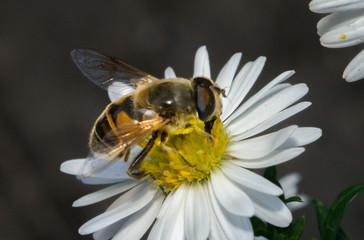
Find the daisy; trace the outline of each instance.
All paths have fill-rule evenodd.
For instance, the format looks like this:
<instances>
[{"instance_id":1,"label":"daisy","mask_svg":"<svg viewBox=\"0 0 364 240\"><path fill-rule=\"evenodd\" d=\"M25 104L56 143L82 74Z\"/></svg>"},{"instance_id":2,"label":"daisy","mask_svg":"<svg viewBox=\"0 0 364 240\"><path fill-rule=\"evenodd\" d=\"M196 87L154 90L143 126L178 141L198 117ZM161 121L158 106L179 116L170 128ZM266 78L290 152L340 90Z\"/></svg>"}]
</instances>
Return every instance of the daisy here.
<instances>
[{"instance_id":1,"label":"daisy","mask_svg":"<svg viewBox=\"0 0 364 240\"><path fill-rule=\"evenodd\" d=\"M311 11L318 13L331 13L323 18L317 23L318 33L321 37L320 40L322 45L329 48L339 48L352 46L364 42L364 2L361 0L312 0L309 5ZM343 77L346 81L351 82L356 81L364 77L363 69L364 67L364 53L362 50L349 64L344 71Z\"/></svg>"},{"instance_id":2,"label":"daisy","mask_svg":"<svg viewBox=\"0 0 364 240\"><path fill-rule=\"evenodd\" d=\"M85 223L79 230L80 234L93 234L94 239L140 239L151 228L148 239L254 239L254 234L249 217L256 216L264 221L279 227L287 227L293 219L290 210L278 197L283 193L282 189L261 176L249 170L264 168L282 163L294 158L304 151L303 146L317 140L321 135L321 129L309 127L288 126L277 131L266 133L266 130L308 107L312 103L302 102L293 105L308 92L307 86L301 83L293 85L283 82L295 73L290 70L281 74L248 99L245 98L262 70L266 59L261 57L244 65L242 69L236 73L242 54L234 54L216 78L216 83L225 90L227 97L222 99L223 109L221 117L217 119L211 131L214 142L196 131L182 135L171 136L167 144L183 156L192 166L188 165L175 154L168 153L156 146L149 154L147 160L143 161L141 168L152 174L155 178L138 181L131 179L125 172L129 164L122 159L108 168L92 177L81 179L85 184L111 184L110 186L80 198L73 203L74 207L90 205L114 196L119 195L106 211ZM193 77L203 76L211 78L208 54L205 45L196 52ZM85 159L77 159L64 162L61 166L61 171L70 174L77 175L81 167L92 169L98 165L97 161L88 163L83 167ZM176 78L174 71L169 67L165 72L165 78ZM126 87L122 94L109 94L112 101L131 90ZM141 146L132 149L130 159L140 152ZM167 195L160 190L161 185L167 191ZM197 122L197 126L203 128L203 122Z\"/></svg>"},{"instance_id":3,"label":"daisy","mask_svg":"<svg viewBox=\"0 0 364 240\"><path fill-rule=\"evenodd\" d=\"M287 205L291 211L293 211L301 208L307 205L308 203L309 198L306 194L300 193L298 193L298 185L301 180L302 176L298 173L291 173L279 179L279 183L280 183L283 190L285 199L287 199L291 197L297 196L301 198L302 202L291 202L287 203Z\"/></svg>"}]
</instances>

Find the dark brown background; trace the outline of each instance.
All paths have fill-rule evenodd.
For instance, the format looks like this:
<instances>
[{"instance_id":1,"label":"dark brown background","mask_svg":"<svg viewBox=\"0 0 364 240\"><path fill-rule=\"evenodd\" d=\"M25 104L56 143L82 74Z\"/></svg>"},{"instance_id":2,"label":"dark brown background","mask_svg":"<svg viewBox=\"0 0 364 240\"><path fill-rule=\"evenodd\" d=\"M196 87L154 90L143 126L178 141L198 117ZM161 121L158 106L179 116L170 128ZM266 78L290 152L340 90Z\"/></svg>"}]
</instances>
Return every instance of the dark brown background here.
<instances>
[{"instance_id":1,"label":"dark brown background","mask_svg":"<svg viewBox=\"0 0 364 240\"><path fill-rule=\"evenodd\" d=\"M340 77L346 65L361 47L343 49L326 49L320 46L316 30L316 24L320 16L308 11L308 1L283 0L271 1L266 0L186 1L137 0L131 1L114 0L104 1L89 0L37 1L3 0L0 9L0 171L1 190L0 195L0 239L92 239L77 235L78 226L104 210L106 203L80 209L71 208L71 203L77 198L97 188L90 186L84 186L73 177L59 172L59 166L64 160L87 156L88 135L94 121L109 101L106 93L83 77L70 59L69 52L74 48L88 47L103 50L158 77L162 76L165 66L173 66L179 76L191 77L196 48L205 44L209 49L213 77L234 52L243 51L243 62L252 61L262 54L269 58L255 90L262 86L283 71L293 69L297 72L289 82L306 82L311 89L305 99L313 102L313 106L283 124L299 124L303 126L316 126L323 129L323 138L307 147L307 151L297 159L279 166L280 176L296 170L303 174L302 191L329 204L340 191L352 184L364 181L363 137L364 123L363 109L364 97L364 82L347 83ZM342 224L352 239L361 239L363 235L364 197L362 193L352 204ZM305 239L318 236L313 208L312 204L296 214L306 214L307 221Z\"/></svg>"}]
</instances>

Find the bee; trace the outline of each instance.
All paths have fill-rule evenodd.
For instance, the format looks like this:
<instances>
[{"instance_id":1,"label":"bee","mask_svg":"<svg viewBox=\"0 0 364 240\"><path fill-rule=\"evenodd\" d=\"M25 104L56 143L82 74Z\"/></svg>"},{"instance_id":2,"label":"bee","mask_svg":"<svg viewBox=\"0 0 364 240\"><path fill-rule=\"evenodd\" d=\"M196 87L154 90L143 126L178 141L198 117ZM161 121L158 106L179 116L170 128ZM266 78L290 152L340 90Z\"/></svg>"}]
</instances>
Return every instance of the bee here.
<instances>
[{"instance_id":1,"label":"bee","mask_svg":"<svg viewBox=\"0 0 364 240\"><path fill-rule=\"evenodd\" d=\"M83 74L94 83L102 88L116 93L125 92L126 94L108 105L95 122L91 132L89 141L90 155L87 160L102 159L106 160L105 167L123 157L126 162L132 148L138 145L143 141L148 140L147 144L131 162L127 170L127 174L134 179L144 179L148 174L138 169L155 144L159 144L164 150L176 154L180 154L175 150L170 148L165 144L170 135L182 134L180 129L188 129L199 132L207 137L213 142L213 138L210 134L215 120L221 115L222 107L220 95L226 96L224 90L219 88L211 79L204 77L195 77L190 80L183 78L159 79L123 62L119 59L90 49L76 49L70 52L74 62ZM205 123L204 130L190 123L197 118ZM180 155L187 165L191 164Z\"/></svg>"}]
</instances>

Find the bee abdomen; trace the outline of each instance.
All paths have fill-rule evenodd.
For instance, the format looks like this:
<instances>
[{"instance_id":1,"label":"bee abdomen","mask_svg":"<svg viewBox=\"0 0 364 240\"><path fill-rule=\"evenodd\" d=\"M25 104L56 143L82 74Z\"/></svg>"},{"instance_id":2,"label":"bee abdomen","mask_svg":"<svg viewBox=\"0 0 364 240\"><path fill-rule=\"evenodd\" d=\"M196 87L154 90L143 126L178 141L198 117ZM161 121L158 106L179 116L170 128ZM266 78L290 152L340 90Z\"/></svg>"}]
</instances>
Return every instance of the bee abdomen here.
<instances>
[{"instance_id":1,"label":"bee abdomen","mask_svg":"<svg viewBox=\"0 0 364 240\"><path fill-rule=\"evenodd\" d=\"M97 120L94 127L90 137L90 148L93 152L97 152L101 153L108 149L112 148L118 145L123 144L123 142L120 136L120 128L122 128L122 124L124 124L130 121L134 121L133 118L134 113L133 100L134 100L132 96L127 96L116 101L108 105L104 112L100 116Z\"/></svg>"},{"instance_id":2,"label":"bee abdomen","mask_svg":"<svg viewBox=\"0 0 364 240\"><path fill-rule=\"evenodd\" d=\"M118 142L115 142L115 134L112 129L112 128L109 123L108 119L107 114L103 114L103 115L99 117L92 132L91 131L90 142L90 149L94 152L104 152L105 149L108 148L115 146Z\"/></svg>"}]
</instances>

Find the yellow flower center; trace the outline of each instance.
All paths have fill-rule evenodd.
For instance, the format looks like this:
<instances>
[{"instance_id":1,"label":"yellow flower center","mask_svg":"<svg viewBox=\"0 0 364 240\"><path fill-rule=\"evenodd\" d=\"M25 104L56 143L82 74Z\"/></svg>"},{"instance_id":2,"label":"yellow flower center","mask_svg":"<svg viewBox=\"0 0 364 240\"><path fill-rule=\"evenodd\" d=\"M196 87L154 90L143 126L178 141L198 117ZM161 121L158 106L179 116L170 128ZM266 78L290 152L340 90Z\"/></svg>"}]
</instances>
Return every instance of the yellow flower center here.
<instances>
[{"instance_id":1,"label":"yellow flower center","mask_svg":"<svg viewBox=\"0 0 364 240\"><path fill-rule=\"evenodd\" d=\"M215 122L211 131L212 140L207 136L195 129L191 131L191 127L185 130L176 135L169 136L165 145L174 151L168 151L159 144L156 144L148 155L149 156L141 165L140 170L150 173L153 177L154 185L161 186L167 191L172 191L178 188L184 182L190 183L204 181L210 176L210 171L215 167L219 167L221 158L226 154L226 149L229 142L229 137L219 117ZM202 121L195 119L193 124L204 131L204 124Z\"/></svg>"}]
</instances>

